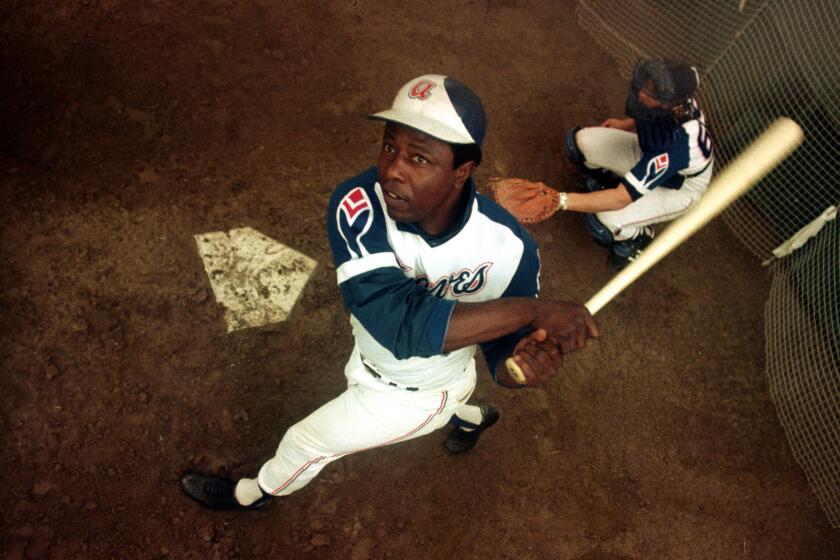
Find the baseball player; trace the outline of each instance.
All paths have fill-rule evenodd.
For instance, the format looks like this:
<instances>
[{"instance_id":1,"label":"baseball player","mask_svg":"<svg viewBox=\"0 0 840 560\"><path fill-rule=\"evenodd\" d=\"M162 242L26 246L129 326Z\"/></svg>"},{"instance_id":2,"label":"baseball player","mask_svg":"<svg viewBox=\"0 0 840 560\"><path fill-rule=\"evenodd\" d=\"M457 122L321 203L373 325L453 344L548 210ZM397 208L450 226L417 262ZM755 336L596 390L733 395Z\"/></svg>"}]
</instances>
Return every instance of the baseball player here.
<instances>
[{"instance_id":1,"label":"baseball player","mask_svg":"<svg viewBox=\"0 0 840 560\"><path fill-rule=\"evenodd\" d=\"M347 390L286 431L273 458L263 464L256 477L237 480L189 471L180 479L183 492L206 507L218 509L253 509L264 505L270 497L288 495L310 482L327 464L348 454L409 440L452 424L443 446L452 454L471 450L483 432L501 417L496 405L468 403L476 383L474 356L479 345L496 382L504 386L518 386L501 363L513 354L528 379L524 385L540 385L553 376L562 364L562 354L584 347L587 338L599 334L587 310L579 304L537 299L540 263L535 242L506 211L477 193L471 175L481 160L487 120L480 99L464 84L444 75L424 75L403 86L390 109L370 116L386 123L378 164L337 186L329 204L327 227L339 288L350 317L355 343L344 371L348 383Z\"/></svg>"},{"instance_id":2,"label":"baseball player","mask_svg":"<svg viewBox=\"0 0 840 560\"><path fill-rule=\"evenodd\" d=\"M585 225L596 241L611 248L610 263L619 270L635 258L653 239L652 224L675 219L700 199L709 184L713 170L713 151L712 138L694 94L700 81L696 69L683 62L669 60L650 59L639 62L634 69L625 108L627 119L607 118L599 127L573 128L565 136L565 150L570 160L587 174L585 193L560 193L560 209L587 212Z\"/></svg>"}]
</instances>

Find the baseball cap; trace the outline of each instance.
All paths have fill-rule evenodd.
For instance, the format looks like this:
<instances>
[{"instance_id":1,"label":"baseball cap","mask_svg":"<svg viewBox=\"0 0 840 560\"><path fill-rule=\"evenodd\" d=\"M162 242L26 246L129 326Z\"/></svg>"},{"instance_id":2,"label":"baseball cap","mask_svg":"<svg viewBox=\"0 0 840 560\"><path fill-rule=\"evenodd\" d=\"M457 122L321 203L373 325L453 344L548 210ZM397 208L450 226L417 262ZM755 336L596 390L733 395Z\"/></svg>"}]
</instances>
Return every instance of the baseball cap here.
<instances>
[{"instance_id":1,"label":"baseball cap","mask_svg":"<svg viewBox=\"0 0 840 560\"><path fill-rule=\"evenodd\" d=\"M470 88L452 77L436 74L427 74L413 79L404 85L398 92L390 109L369 115L370 119L399 123L420 131L445 142L457 144L476 144L480 149L485 141L487 123L485 111L479 98Z\"/></svg>"}]
</instances>

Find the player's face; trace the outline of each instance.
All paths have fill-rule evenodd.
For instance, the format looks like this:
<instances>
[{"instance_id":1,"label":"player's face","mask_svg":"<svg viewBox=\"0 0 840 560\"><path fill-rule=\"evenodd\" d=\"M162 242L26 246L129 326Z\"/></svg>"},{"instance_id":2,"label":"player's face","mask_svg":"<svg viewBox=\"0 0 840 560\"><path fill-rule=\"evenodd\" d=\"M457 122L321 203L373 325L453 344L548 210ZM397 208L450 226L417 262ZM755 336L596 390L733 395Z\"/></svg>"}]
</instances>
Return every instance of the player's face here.
<instances>
[{"instance_id":1,"label":"player's face","mask_svg":"<svg viewBox=\"0 0 840 560\"><path fill-rule=\"evenodd\" d=\"M463 185L474 168L474 162L469 162L453 170L453 151L448 144L413 129L393 123L388 123L385 128L382 146L378 161L379 174L378 179L383 191L387 212L392 219L403 222L414 222L430 235L438 235L446 231L456 220Z\"/></svg>"}]
</instances>

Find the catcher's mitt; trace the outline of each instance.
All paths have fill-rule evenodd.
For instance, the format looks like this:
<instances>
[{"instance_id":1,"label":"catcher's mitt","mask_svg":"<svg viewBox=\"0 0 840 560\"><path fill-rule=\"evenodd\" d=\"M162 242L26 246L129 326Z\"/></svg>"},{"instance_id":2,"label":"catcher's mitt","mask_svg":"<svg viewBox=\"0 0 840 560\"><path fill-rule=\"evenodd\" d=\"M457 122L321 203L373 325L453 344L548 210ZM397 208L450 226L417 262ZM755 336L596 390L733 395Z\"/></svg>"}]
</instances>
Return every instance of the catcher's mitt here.
<instances>
[{"instance_id":1,"label":"catcher's mitt","mask_svg":"<svg viewBox=\"0 0 840 560\"><path fill-rule=\"evenodd\" d=\"M534 224L550 218L560 207L560 193L541 182L533 182L518 178L491 178L489 182L495 199L498 203L512 214L521 224Z\"/></svg>"}]
</instances>

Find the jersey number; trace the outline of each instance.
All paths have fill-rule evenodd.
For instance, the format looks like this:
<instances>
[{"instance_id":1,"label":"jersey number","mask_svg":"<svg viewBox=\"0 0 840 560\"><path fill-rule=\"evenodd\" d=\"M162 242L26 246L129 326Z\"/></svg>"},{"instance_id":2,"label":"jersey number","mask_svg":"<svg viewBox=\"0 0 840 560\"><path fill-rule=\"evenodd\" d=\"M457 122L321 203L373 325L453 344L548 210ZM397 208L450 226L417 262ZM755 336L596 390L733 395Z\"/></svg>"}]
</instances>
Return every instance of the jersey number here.
<instances>
[{"instance_id":1,"label":"jersey number","mask_svg":"<svg viewBox=\"0 0 840 560\"><path fill-rule=\"evenodd\" d=\"M705 158L707 159L711 157L713 145L711 135L704 125L699 126L697 139L698 145Z\"/></svg>"}]
</instances>

